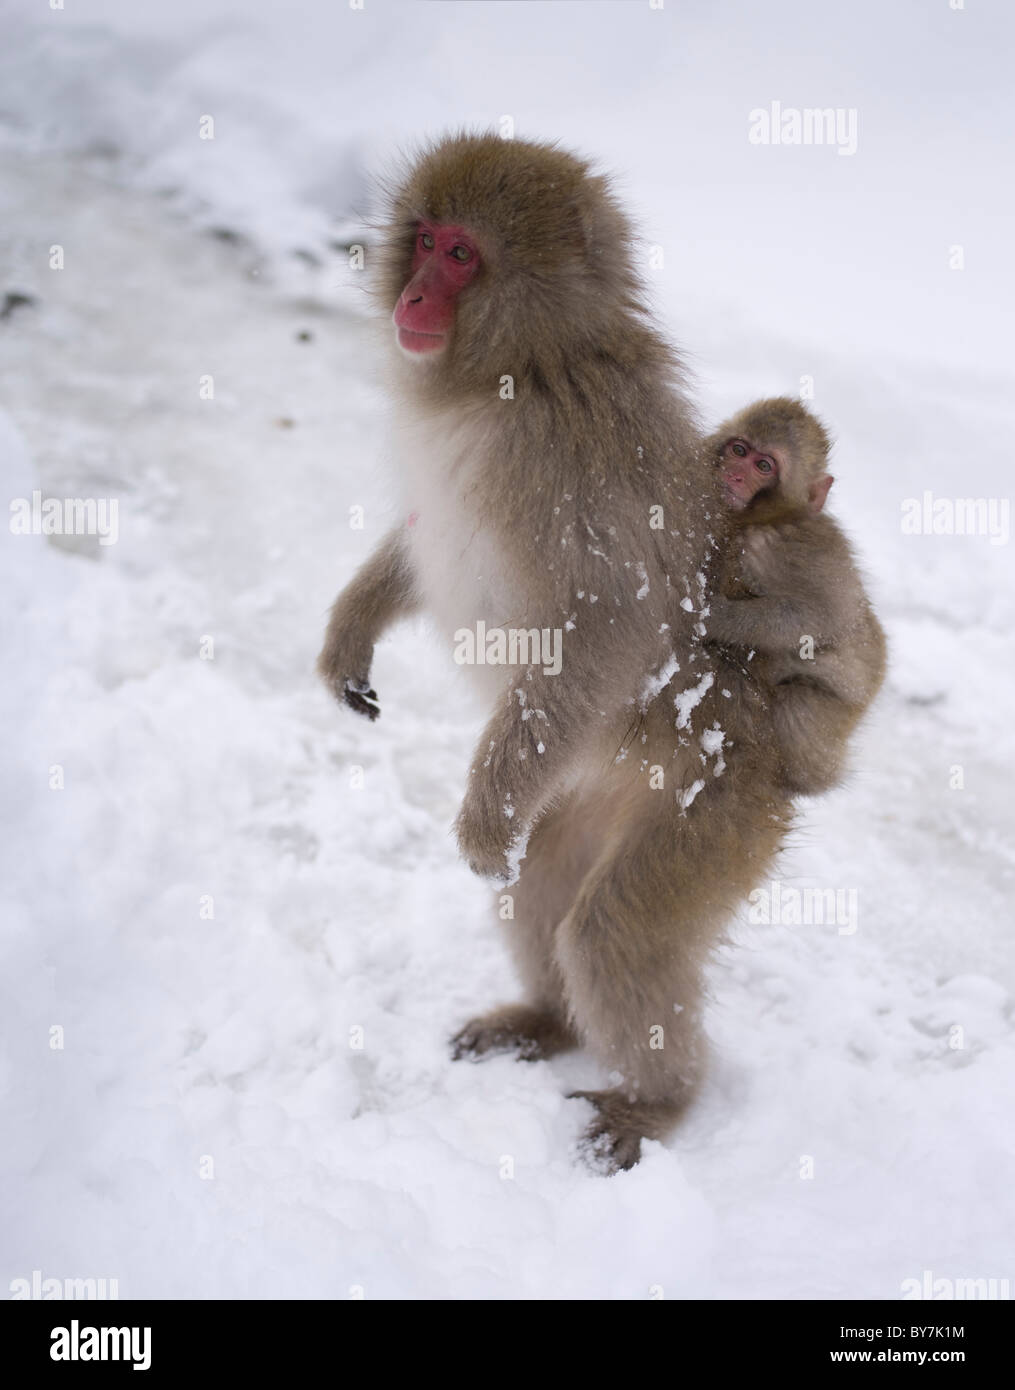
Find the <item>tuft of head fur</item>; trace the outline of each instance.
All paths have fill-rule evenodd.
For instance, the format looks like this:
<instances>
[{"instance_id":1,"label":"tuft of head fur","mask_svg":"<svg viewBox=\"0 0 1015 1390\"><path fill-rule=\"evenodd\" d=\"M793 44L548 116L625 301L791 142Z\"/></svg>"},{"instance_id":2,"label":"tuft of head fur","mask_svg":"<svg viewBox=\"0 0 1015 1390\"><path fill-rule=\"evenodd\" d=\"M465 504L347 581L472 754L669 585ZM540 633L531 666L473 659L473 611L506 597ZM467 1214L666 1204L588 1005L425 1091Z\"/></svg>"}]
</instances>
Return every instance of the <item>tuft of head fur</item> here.
<instances>
[{"instance_id":1,"label":"tuft of head fur","mask_svg":"<svg viewBox=\"0 0 1015 1390\"><path fill-rule=\"evenodd\" d=\"M825 473L832 442L830 435L818 418L798 401L789 397L774 397L757 401L737 412L715 432L723 443L735 436L744 437L762 452L772 449L789 451L809 481Z\"/></svg>"},{"instance_id":2,"label":"tuft of head fur","mask_svg":"<svg viewBox=\"0 0 1015 1390\"><path fill-rule=\"evenodd\" d=\"M613 359L622 371L652 363L680 376L676 357L649 323L631 252L632 230L605 177L593 172L588 162L549 143L501 139L498 135L462 133L443 137L424 149L390 190L376 277L377 294L390 313L410 276L417 226L424 219L466 227L479 244L481 267L474 281L460 294L450 348L431 363L411 364L422 389L431 392L487 392L503 373L536 387L591 360Z\"/></svg>"}]
</instances>

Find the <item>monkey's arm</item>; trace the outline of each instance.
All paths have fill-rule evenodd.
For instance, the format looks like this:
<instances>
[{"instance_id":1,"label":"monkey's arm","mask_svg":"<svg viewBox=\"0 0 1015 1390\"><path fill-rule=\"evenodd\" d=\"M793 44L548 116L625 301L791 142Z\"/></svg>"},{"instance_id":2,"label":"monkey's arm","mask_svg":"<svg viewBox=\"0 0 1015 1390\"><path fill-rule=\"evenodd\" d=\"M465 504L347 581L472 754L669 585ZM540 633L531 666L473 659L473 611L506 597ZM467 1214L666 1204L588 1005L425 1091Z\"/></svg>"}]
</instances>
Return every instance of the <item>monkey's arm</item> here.
<instances>
[{"instance_id":1,"label":"monkey's arm","mask_svg":"<svg viewBox=\"0 0 1015 1390\"><path fill-rule=\"evenodd\" d=\"M404 527L398 527L387 535L378 548L337 598L332 608L323 646L317 665L318 672L336 698L373 721L379 714L376 692L370 688L370 672L375 644L386 628L398 618L416 610L419 605L411 565L404 541Z\"/></svg>"},{"instance_id":2,"label":"monkey's arm","mask_svg":"<svg viewBox=\"0 0 1015 1390\"><path fill-rule=\"evenodd\" d=\"M811 637L816 647L827 647L834 642L836 625L824 604L784 596L768 595L737 599L717 595L709 600L710 611L705 620L707 639L723 645L751 648L764 655L774 655L798 646L802 638Z\"/></svg>"}]
</instances>

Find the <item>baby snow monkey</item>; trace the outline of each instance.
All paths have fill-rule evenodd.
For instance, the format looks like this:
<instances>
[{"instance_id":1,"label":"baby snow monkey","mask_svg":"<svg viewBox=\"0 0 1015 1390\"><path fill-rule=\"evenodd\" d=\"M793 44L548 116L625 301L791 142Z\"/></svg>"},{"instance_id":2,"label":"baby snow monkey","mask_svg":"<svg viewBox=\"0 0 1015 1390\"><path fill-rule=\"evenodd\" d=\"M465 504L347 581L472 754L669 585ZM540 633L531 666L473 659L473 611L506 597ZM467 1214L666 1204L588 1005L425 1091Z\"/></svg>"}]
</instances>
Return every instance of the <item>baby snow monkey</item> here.
<instances>
[{"instance_id":1,"label":"baby snow monkey","mask_svg":"<svg viewBox=\"0 0 1015 1390\"><path fill-rule=\"evenodd\" d=\"M775 742L779 755L782 785L791 794L816 795L840 783L848 738L882 685L885 666L885 636L868 600L849 543L838 524L821 511L834 478L826 471L831 440L821 424L798 400L774 398L752 403L721 425L705 444L720 470L728 530L724 559L706 620L707 643L749 670L770 693Z\"/></svg>"}]
</instances>

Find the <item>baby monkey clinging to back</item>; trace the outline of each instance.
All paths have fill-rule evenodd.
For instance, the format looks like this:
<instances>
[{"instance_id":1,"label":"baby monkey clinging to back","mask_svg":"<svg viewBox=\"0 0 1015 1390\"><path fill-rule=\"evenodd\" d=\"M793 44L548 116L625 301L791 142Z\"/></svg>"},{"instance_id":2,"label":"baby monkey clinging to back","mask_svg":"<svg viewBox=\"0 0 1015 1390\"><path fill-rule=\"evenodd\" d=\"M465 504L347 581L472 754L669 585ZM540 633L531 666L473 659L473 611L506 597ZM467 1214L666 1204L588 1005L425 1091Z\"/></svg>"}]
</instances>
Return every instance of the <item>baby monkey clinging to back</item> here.
<instances>
[{"instance_id":1,"label":"baby monkey clinging to back","mask_svg":"<svg viewBox=\"0 0 1015 1390\"><path fill-rule=\"evenodd\" d=\"M773 727L783 787L791 794L815 795L840 782L848 737L880 688L885 668L885 638L865 592L849 543L837 523L821 511L834 478L826 472L830 441L821 423L793 398L774 398L755 402L725 422L705 444L721 470L729 531L724 560L706 621L708 643L751 672L771 694Z\"/></svg>"}]
</instances>

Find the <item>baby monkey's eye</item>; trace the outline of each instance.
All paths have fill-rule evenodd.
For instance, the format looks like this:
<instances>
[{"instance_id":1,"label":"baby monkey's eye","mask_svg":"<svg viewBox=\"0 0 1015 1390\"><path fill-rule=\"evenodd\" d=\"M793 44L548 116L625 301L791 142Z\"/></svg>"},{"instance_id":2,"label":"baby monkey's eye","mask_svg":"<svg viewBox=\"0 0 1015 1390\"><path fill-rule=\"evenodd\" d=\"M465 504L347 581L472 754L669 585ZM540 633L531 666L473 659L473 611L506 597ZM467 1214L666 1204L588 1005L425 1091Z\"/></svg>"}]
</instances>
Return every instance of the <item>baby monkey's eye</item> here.
<instances>
[{"instance_id":1,"label":"baby monkey's eye","mask_svg":"<svg viewBox=\"0 0 1015 1390\"><path fill-rule=\"evenodd\" d=\"M431 250L434 249L435 241L432 235L424 232L420 236L420 243L423 248L427 250Z\"/></svg>"},{"instance_id":2,"label":"baby monkey's eye","mask_svg":"<svg viewBox=\"0 0 1015 1390\"><path fill-rule=\"evenodd\" d=\"M471 251L466 247L462 245L456 245L452 250L450 254L461 263L465 263L471 259Z\"/></svg>"},{"instance_id":3,"label":"baby monkey's eye","mask_svg":"<svg viewBox=\"0 0 1015 1390\"><path fill-rule=\"evenodd\" d=\"M762 458L757 460L755 466L762 473L767 474L773 471L773 464L768 458Z\"/></svg>"},{"instance_id":4,"label":"baby monkey's eye","mask_svg":"<svg viewBox=\"0 0 1015 1390\"><path fill-rule=\"evenodd\" d=\"M747 456L748 452L748 447L739 442L733 442L730 447L733 453L738 457L743 458Z\"/></svg>"}]
</instances>

